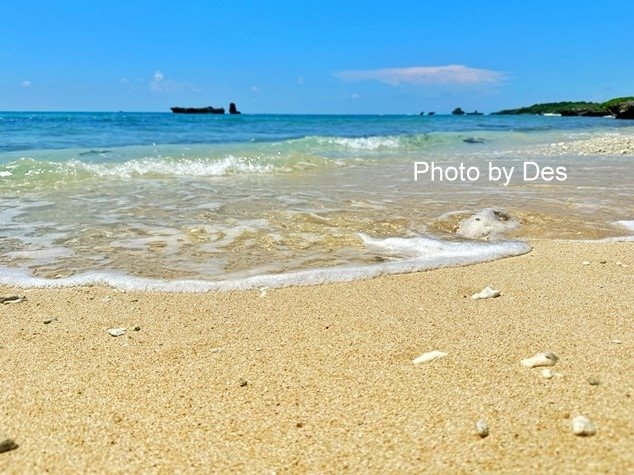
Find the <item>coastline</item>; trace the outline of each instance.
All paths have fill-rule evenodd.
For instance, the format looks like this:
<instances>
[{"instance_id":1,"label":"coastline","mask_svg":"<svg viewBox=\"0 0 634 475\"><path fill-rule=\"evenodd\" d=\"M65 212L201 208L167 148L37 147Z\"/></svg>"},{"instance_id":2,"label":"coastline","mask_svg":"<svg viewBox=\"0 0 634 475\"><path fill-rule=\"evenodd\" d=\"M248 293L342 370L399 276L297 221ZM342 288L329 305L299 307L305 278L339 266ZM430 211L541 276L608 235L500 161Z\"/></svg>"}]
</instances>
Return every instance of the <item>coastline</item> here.
<instances>
[{"instance_id":1,"label":"coastline","mask_svg":"<svg viewBox=\"0 0 634 475\"><path fill-rule=\"evenodd\" d=\"M16 293L27 296L26 302L2 306L3 333L0 339L0 363L3 368L0 439L13 438L20 448L0 455L2 473L89 471L120 473L191 471L294 472L400 472L600 472L623 473L634 470L631 416L634 366L634 330L632 326L634 251L631 242L590 242L531 240L531 253L492 262L349 282L269 290L195 294L148 292L123 292L101 287L57 289L0 289L0 294ZM542 379L539 369L524 369L519 361L541 351L553 351L560 359L553 369L563 377ZM573 436L570 419L582 413L597 425L597 435L585 438ZM420 366L411 364L412 359L432 349L447 352L446 358ZM500 298L474 301L469 296L489 285L503 292ZM490 425L490 437L479 439L473 425L481 417ZM125 336L113 338L106 331L115 326L128 328Z\"/></svg>"},{"instance_id":2,"label":"coastline","mask_svg":"<svg viewBox=\"0 0 634 475\"><path fill-rule=\"evenodd\" d=\"M412 247L411 237L430 235L452 241L460 220L488 208L500 209L523 224L508 235L512 239L558 238L603 239L622 233L611 223L631 219L631 158L634 154L633 126L614 120L583 118L550 118L527 116L487 116L473 121L439 117L429 122L416 117L366 117L246 116L237 124L218 123L211 127L204 120L179 122L168 114L124 114L116 118L104 113L92 115L72 114L51 116L15 114L5 119L12 124L4 152L0 153L0 216L4 222L0 260L0 284L21 281L21 285L111 285L140 289L166 290L161 281L187 288L189 281L206 281L197 288L202 291L209 281L231 280L222 287L243 288L252 284L236 281L254 276L286 274L342 266L396 268L390 249L369 250L363 235L375 240L400 238L399 247ZM432 162L446 170L465 165L481 172L475 181L436 179L430 174L415 175L416 162ZM565 170L566 181L551 181L539 174L549 168ZM511 170L504 180L491 180L490 165ZM80 136L50 136L57 127L81 130ZM255 287L274 287L284 283L259 279ZM324 275L317 280L339 280Z\"/></svg>"}]
</instances>

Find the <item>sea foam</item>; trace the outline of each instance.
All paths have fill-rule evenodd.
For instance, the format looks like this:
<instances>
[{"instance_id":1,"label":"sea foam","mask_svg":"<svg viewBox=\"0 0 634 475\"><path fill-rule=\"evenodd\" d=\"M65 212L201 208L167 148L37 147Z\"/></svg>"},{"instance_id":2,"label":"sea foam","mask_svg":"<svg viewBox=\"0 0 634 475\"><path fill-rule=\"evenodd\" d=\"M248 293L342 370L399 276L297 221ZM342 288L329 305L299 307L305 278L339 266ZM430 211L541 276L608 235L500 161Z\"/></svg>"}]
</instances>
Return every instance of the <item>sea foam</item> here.
<instances>
[{"instance_id":1,"label":"sea foam","mask_svg":"<svg viewBox=\"0 0 634 475\"><path fill-rule=\"evenodd\" d=\"M273 288L352 281L371 278L383 275L408 273L444 267L460 266L520 255L529 252L531 248L527 243L519 241L499 241L494 243L467 241L447 241L425 236L402 238L375 239L365 235L361 235L364 245L372 251L387 256L393 256L395 260L368 265L349 265L310 269L278 274L269 274L236 279L211 281L203 280L162 280L133 276L117 271L88 272L58 279L47 279L33 276L27 269L4 267L0 267L0 284L23 287L54 288L93 285L103 285L126 291L149 291L194 292L244 290L264 287Z\"/></svg>"}]
</instances>

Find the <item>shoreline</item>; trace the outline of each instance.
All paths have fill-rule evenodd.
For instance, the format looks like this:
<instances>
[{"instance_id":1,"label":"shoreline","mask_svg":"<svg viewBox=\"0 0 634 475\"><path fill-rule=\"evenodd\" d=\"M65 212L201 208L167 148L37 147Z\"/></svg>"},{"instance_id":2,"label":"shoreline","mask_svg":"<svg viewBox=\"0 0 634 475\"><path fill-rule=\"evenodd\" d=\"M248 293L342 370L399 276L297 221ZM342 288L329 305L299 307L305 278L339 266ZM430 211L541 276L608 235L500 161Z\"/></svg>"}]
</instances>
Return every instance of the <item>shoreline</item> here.
<instances>
[{"instance_id":1,"label":"shoreline","mask_svg":"<svg viewBox=\"0 0 634 475\"><path fill-rule=\"evenodd\" d=\"M3 368L0 439L12 438L20 447L0 455L0 471L8 473L52 471L105 471L121 473L217 470L221 472L352 472L429 473L560 471L625 473L634 470L634 442L631 419L634 365L634 330L632 324L634 251L631 242L594 242L531 240L532 253L491 262L341 283L271 289L263 295L257 290L203 293L125 292L103 287L52 289L17 289L1 285L0 294L18 293L27 297L25 302L1 306L0 364ZM563 377L542 378L539 369L523 368L520 361L542 351L553 351L560 359L552 369ZM595 436L582 438L571 434L570 419L582 413L598 426ZM432 350L447 352L445 359L414 366L411 359ZM499 298L476 301L469 296L490 285L503 293ZM473 426L480 417L489 422L490 436L480 440ZM125 326L126 335L112 338L106 329Z\"/></svg>"},{"instance_id":2,"label":"shoreline","mask_svg":"<svg viewBox=\"0 0 634 475\"><path fill-rule=\"evenodd\" d=\"M350 264L302 269L279 273L264 274L220 280L184 279L158 279L122 274L117 271L86 272L56 279L28 275L25 269L0 267L0 286L4 285L24 289L60 289L64 288L103 287L124 292L152 292L185 293L225 292L310 286L346 282L354 282L383 276L404 274L450 267L461 267L521 255L531 251L531 247L524 240L504 240L491 242L479 240L459 242L447 241L434 237L372 239L366 236L364 240L385 252L400 248L404 255L397 259L377 264ZM434 247L406 257L416 245Z\"/></svg>"}]
</instances>

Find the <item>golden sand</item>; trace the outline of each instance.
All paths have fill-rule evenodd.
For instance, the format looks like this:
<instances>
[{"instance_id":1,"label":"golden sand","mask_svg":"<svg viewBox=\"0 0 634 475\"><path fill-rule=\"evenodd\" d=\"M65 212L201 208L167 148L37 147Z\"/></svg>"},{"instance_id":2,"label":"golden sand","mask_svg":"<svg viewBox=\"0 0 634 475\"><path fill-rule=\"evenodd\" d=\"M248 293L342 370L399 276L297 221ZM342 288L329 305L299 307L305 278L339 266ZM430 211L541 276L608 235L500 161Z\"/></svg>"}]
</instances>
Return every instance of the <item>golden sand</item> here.
<instances>
[{"instance_id":1,"label":"golden sand","mask_svg":"<svg viewBox=\"0 0 634 475\"><path fill-rule=\"evenodd\" d=\"M485 264L347 283L269 290L263 298L258 291L199 294L136 293L97 288L50 290L0 289L1 294L17 292L28 297L27 302L0 306L0 439L13 438L20 448L0 454L1 473L82 472L139 473L209 472L302 473L481 473L634 473L634 246L630 243L598 243L537 241L531 254ZM553 351L560 359L552 369L563 376L544 379L539 368L524 368L519 361L542 351ZM571 418L583 414L595 423L598 432L590 438L572 435ZM445 358L415 366L412 359L432 349L448 353ZM489 285L503 292L497 299L473 300L469 296ZM491 435L481 440L473 426L480 417L488 422ZM106 332L111 327L125 327L128 333L115 339Z\"/></svg>"}]
</instances>

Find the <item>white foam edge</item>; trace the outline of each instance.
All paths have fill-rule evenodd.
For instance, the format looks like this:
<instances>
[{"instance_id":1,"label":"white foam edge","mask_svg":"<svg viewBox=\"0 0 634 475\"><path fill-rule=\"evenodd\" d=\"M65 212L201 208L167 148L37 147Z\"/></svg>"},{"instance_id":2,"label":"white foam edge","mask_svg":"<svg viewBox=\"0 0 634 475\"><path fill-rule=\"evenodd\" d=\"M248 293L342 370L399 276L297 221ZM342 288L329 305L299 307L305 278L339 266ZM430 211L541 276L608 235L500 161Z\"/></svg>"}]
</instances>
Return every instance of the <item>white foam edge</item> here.
<instances>
[{"instance_id":1,"label":"white foam edge","mask_svg":"<svg viewBox=\"0 0 634 475\"><path fill-rule=\"evenodd\" d=\"M432 255L429 247L422 249L412 257L394 261L365 265L308 269L280 274L269 274L229 280L210 281L204 280L164 280L132 276L116 271L89 272L58 279L50 279L32 276L28 269L0 267L0 284L10 286L25 288L57 288L87 286L107 286L124 291L204 292L219 291L245 290L264 287L273 288L314 285L339 282L346 282L372 278L384 275L410 273L438 268L464 266L528 253L532 249L527 243L520 241L479 242L465 241L444 241L434 238L420 237L409 239L401 238L375 239L363 237L367 245L393 252L398 248L406 254L413 255L416 244L413 240L417 240L419 245L431 245Z\"/></svg>"},{"instance_id":2,"label":"white foam edge","mask_svg":"<svg viewBox=\"0 0 634 475\"><path fill-rule=\"evenodd\" d=\"M630 242L634 241L634 220L621 220L609 223L611 224L625 230L629 231L630 235L611 237L605 238L592 241L590 242Z\"/></svg>"},{"instance_id":3,"label":"white foam edge","mask_svg":"<svg viewBox=\"0 0 634 475\"><path fill-rule=\"evenodd\" d=\"M634 233L634 220L620 220L612 223L614 225L622 227Z\"/></svg>"}]
</instances>

